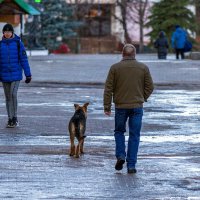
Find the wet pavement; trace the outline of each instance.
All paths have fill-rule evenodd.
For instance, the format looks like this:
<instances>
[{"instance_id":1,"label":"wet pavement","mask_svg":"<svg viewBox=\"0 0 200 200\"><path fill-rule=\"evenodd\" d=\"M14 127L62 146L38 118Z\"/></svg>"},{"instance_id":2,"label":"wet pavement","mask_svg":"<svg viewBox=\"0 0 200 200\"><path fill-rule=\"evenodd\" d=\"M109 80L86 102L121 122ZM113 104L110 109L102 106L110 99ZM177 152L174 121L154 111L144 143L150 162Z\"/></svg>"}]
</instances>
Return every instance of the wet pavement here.
<instances>
[{"instance_id":1,"label":"wet pavement","mask_svg":"<svg viewBox=\"0 0 200 200\"><path fill-rule=\"evenodd\" d=\"M187 78L181 86L175 79L172 85L169 79L168 84L162 83L162 77L157 77L156 88L152 96L145 105L141 140L137 166L138 173L134 175L127 174L125 165L121 172L116 172L114 168L115 162L114 150L115 146L113 137L114 121L114 112L111 117L106 117L103 113L102 99L103 91L103 85L99 84L104 80L103 74L107 71L97 67L96 74L96 80L94 85L85 78L85 71L77 75L77 71L82 70L81 60L78 70L71 70L71 75L76 74L77 81L68 81L73 77L69 76L66 80L58 75L56 70L47 71L47 74L53 74L56 82L47 80L51 75L47 75L43 83L42 78L43 71L37 71L39 67L33 58L31 62L35 68L35 81L29 85L21 84L18 95L19 100L19 116L20 126L15 129L6 129L5 125L7 120L2 86L0 89L0 133L0 199L26 199L30 200L69 199L103 199L168 200L200 200L200 150L199 146L200 140L199 128L200 118L200 91L195 80L189 85L191 77ZM69 157L69 137L67 131L67 125L74 111L73 104L86 102L89 101L87 127L87 137L85 141L85 154L79 159ZM147 62L151 61L152 57L142 59ZM166 65L174 61L174 59L167 61ZM184 61L189 67L191 61ZM91 78L93 79L94 70L91 74ZM69 73L63 72L63 77ZM48 70L53 66L47 65Z\"/></svg>"},{"instance_id":2,"label":"wet pavement","mask_svg":"<svg viewBox=\"0 0 200 200\"><path fill-rule=\"evenodd\" d=\"M76 55L58 56L52 55L40 57L36 56L30 58L30 62L32 67L33 81L41 83L54 83L79 84L100 85L104 84L108 71L111 65L121 60L121 55L117 54L111 55L104 54L98 55ZM184 85L184 89L187 84L200 84L200 61L196 60L176 60L174 55L169 55L167 60L157 60L157 56L154 54L146 55L137 55L136 58L138 60L145 63L149 68L151 72L153 79L156 84L163 85L177 85L181 86Z\"/></svg>"}]
</instances>

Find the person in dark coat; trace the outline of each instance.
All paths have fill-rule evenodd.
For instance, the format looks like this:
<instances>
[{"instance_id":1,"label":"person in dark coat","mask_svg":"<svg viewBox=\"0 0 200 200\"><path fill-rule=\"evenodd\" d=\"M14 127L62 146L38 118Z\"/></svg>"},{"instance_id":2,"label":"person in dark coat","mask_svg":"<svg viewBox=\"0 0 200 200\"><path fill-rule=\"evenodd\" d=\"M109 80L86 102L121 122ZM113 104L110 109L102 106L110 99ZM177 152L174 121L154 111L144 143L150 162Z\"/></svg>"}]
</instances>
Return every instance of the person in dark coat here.
<instances>
[{"instance_id":1,"label":"person in dark coat","mask_svg":"<svg viewBox=\"0 0 200 200\"><path fill-rule=\"evenodd\" d=\"M161 31L159 34L159 36L155 42L154 45L155 48L157 48L158 58L159 59L166 59L167 54L169 46L168 43L168 41L165 35L164 31Z\"/></svg>"},{"instance_id":2,"label":"person in dark coat","mask_svg":"<svg viewBox=\"0 0 200 200\"><path fill-rule=\"evenodd\" d=\"M23 70L26 77L25 83L29 83L31 80L31 73L29 64L25 49L23 44L18 36L14 34L14 30L12 25L10 24L6 24L3 28L2 33L3 31L3 36L1 41L0 42L0 80L2 83L4 91L6 102L6 106L7 110L8 118L7 128L12 128L16 126L18 126L17 111L17 93L20 82L23 78L22 74Z\"/></svg>"},{"instance_id":3,"label":"person in dark coat","mask_svg":"<svg viewBox=\"0 0 200 200\"><path fill-rule=\"evenodd\" d=\"M179 54L181 55L181 59L184 59L185 58L184 53L184 48L187 38L187 34L185 30L183 29L178 25L175 26L176 30L173 33L171 39L171 44L173 49L175 49L176 55L176 59L179 59Z\"/></svg>"}]
</instances>

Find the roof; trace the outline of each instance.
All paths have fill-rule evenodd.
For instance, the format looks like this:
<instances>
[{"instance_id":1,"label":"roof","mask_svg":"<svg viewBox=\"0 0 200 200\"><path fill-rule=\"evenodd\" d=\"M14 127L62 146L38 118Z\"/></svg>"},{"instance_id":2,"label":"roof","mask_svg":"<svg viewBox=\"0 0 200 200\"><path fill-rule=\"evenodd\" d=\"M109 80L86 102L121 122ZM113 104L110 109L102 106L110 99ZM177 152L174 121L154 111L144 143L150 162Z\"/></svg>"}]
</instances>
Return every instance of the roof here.
<instances>
[{"instance_id":1,"label":"roof","mask_svg":"<svg viewBox=\"0 0 200 200\"><path fill-rule=\"evenodd\" d=\"M86 4L84 3L95 4L115 4L116 2L116 0L80 0L82 1L79 0L78 4ZM77 4L76 2L78 1L75 0L66 0L67 3L72 4Z\"/></svg>"},{"instance_id":2,"label":"roof","mask_svg":"<svg viewBox=\"0 0 200 200\"><path fill-rule=\"evenodd\" d=\"M34 15L40 15L40 12L32 6L31 5L27 3L22 0L12 0L12 2L8 2L5 0L0 0L0 7L2 11L3 14L11 14L20 13Z\"/></svg>"}]
</instances>

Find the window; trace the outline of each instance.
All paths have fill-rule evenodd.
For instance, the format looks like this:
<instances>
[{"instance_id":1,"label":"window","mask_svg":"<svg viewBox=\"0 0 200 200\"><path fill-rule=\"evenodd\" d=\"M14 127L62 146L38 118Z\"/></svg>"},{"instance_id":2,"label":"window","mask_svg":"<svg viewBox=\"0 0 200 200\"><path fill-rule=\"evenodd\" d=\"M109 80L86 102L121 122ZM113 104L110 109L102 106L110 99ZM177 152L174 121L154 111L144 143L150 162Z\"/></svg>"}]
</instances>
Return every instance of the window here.
<instances>
[{"instance_id":1,"label":"window","mask_svg":"<svg viewBox=\"0 0 200 200\"><path fill-rule=\"evenodd\" d=\"M84 18L85 25L80 29L80 36L86 37L91 36L107 36L111 34L111 5L109 4L98 5L94 4L96 5L91 5L87 8L89 9L85 9Z\"/></svg>"}]
</instances>

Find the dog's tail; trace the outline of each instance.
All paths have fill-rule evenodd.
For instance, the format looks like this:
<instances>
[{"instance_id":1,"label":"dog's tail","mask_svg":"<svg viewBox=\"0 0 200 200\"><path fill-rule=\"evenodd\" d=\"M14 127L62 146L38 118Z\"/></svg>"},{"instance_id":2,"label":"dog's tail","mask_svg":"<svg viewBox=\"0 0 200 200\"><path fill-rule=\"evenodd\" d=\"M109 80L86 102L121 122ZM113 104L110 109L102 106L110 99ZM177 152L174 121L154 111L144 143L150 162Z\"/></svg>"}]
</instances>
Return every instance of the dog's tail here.
<instances>
[{"instance_id":1,"label":"dog's tail","mask_svg":"<svg viewBox=\"0 0 200 200\"><path fill-rule=\"evenodd\" d=\"M80 138L80 123L76 123L78 124L75 124L75 136L78 138Z\"/></svg>"},{"instance_id":2,"label":"dog's tail","mask_svg":"<svg viewBox=\"0 0 200 200\"><path fill-rule=\"evenodd\" d=\"M82 135L81 136L80 129L79 128L75 128L75 135L78 140L80 140L86 138L88 136Z\"/></svg>"},{"instance_id":3,"label":"dog's tail","mask_svg":"<svg viewBox=\"0 0 200 200\"><path fill-rule=\"evenodd\" d=\"M78 140L79 140L83 139L87 136L83 135L85 131L86 130L81 130L83 131L79 130L82 128L80 128L81 124L80 121L76 120L78 121L75 121L75 135Z\"/></svg>"}]
</instances>

